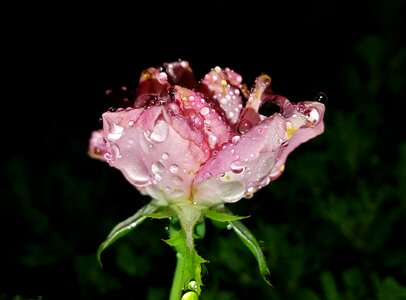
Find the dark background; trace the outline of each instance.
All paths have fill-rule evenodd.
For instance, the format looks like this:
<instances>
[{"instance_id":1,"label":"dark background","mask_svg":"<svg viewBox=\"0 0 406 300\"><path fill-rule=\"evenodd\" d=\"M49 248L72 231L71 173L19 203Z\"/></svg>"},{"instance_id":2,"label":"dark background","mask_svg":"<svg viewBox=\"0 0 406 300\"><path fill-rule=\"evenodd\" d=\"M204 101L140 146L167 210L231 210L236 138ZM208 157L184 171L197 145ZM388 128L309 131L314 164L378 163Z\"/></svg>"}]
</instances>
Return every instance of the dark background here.
<instances>
[{"instance_id":1,"label":"dark background","mask_svg":"<svg viewBox=\"0 0 406 300\"><path fill-rule=\"evenodd\" d=\"M97 248L115 224L131 215L149 200L130 186L119 172L87 156L87 146L91 131L100 127L99 118L115 102L104 94L105 89L135 88L142 69L180 59L188 60L198 79L215 66L229 67L242 75L246 84L251 85L259 74L266 73L272 77L274 92L286 96L292 101L311 100L321 91L328 95L324 134L301 146L289 157L284 174L253 197L228 206L233 212L252 216L244 222L261 242L270 266L273 288L266 285L258 272L255 259L232 232L208 222L206 237L196 244L200 255L209 260L201 299L263 299L406 299L406 201L406 148L402 107L406 94L405 4L401 1L374 0L366 2L312 0L300 2L272 2L248 1L242 4L214 2L160 4L152 2L117 8L110 4L87 7L81 6L23 5L4 10L9 19L3 27L3 87L0 223L1 232L0 269L0 299L167 299L175 266L175 252L161 240L167 238L166 221L147 221L137 230L117 242L103 254L104 268L100 268L96 260Z\"/></svg>"}]
</instances>

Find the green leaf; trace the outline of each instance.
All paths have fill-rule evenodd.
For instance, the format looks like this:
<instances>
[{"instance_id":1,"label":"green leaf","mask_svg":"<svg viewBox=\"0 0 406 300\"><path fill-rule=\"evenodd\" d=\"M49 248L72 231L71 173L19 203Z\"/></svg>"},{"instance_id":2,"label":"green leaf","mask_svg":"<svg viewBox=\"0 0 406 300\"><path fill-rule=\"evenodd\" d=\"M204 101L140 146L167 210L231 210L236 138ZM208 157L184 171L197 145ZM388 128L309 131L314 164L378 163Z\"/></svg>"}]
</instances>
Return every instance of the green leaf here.
<instances>
[{"instance_id":1,"label":"green leaf","mask_svg":"<svg viewBox=\"0 0 406 300\"><path fill-rule=\"evenodd\" d=\"M101 259L101 255L103 251L118 239L126 235L142 223L148 216L148 215L153 213L158 207L153 200L151 202L143 207L139 210L132 216L116 225L113 229L109 234L105 241L100 245L97 252L97 257L98 261L102 266Z\"/></svg>"},{"instance_id":2,"label":"green leaf","mask_svg":"<svg viewBox=\"0 0 406 300\"><path fill-rule=\"evenodd\" d=\"M259 244L253 235L246 226L237 220L238 221L230 221L229 223L234 231L242 241L249 249L253 253L257 260L259 267L260 272L266 282L271 286L273 285L269 282L270 273L266 261L265 257L261 248Z\"/></svg>"},{"instance_id":3,"label":"green leaf","mask_svg":"<svg viewBox=\"0 0 406 300\"><path fill-rule=\"evenodd\" d=\"M227 222L236 221L242 219L250 217L248 216L239 216L235 215L228 211L221 211L210 209L209 210L205 210L203 213L205 216L213 220L221 222Z\"/></svg>"}]
</instances>

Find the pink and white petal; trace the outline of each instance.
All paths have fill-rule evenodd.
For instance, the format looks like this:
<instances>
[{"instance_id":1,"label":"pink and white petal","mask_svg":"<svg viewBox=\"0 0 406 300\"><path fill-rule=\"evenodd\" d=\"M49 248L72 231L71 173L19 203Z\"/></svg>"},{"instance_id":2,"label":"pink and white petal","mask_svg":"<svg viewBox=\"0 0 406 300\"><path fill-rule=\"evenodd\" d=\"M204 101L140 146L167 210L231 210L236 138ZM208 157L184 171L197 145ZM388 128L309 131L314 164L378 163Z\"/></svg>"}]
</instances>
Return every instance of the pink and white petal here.
<instances>
[{"instance_id":1,"label":"pink and white petal","mask_svg":"<svg viewBox=\"0 0 406 300\"><path fill-rule=\"evenodd\" d=\"M199 87L199 91L206 95L215 103L220 107L223 112L225 117L230 125L235 125L238 121L242 107L242 98L240 92L242 77L227 67L224 71L218 66L212 69L210 73L206 74Z\"/></svg>"},{"instance_id":2,"label":"pink and white petal","mask_svg":"<svg viewBox=\"0 0 406 300\"><path fill-rule=\"evenodd\" d=\"M211 149L217 148L221 145L229 140L230 135L234 132L224 120L220 113L207 102L201 94L179 86L174 86L174 94L175 102L180 108L184 117L188 118L195 128L205 133L206 140Z\"/></svg>"},{"instance_id":3,"label":"pink and white petal","mask_svg":"<svg viewBox=\"0 0 406 300\"><path fill-rule=\"evenodd\" d=\"M286 132L285 121L283 117L279 115L274 115L258 124L242 136L236 136L215 156L211 158L202 166L194 183L193 192L193 199L197 202L207 202L212 203L233 202L237 201L244 196L249 196L256 191L269 183L269 175L275 164L281 147L281 142L285 136Z\"/></svg>"},{"instance_id":4,"label":"pink and white petal","mask_svg":"<svg viewBox=\"0 0 406 300\"><path fill-rule=\"evenodd\" d=\"M93 158L98 159L103 161L107 161L106 160L104 156L107 152L107 146L104 137L102 128L101 130L93 131L91 137L89 141L89 145L88 154Z\"/></svg>"},{"instance_id":5,"label":"pink and white petal","mask_svg":"<svg viewBox=\"0 0 406 300\"><path fill-rule=\"evenodd\" d=\"M166 75L167 73L169 82L173 85L178 85L189 89L193 89L197 86L197 82L189 65L188 61L179 61L175 62L167 63L164 64Z\"/></svg>"},{"instance_id":6,"label":"pink and white petal","mask_svg":"<svg viewBox=\"0 0 406 300\"><path fill-rule=\"evenodd\" d=\"M301 144L317 136L324 132L324 126L323 119L325 110L325 106L321 103L317 102L301 102L297 104L293 104L294 111L289 113L290 117L286 118L286 139L283 144L284 146L279 153L277 162L274 167L271 173L271 180L275 180L284 171L284 165L288 155ZM288 105L289 109L291 109Z\"/></svg>"},{"instance_id":7,"label":"pink and white petal","mask_svg":"<svg viewBox=\"0 0 406 300\"><path fill-rule=\"evenodd\" d=\"M142 72L140 79L139 84L136 90L135 97L134 107L144 107L157 104L157 103L162 104L166 103L170 101L169 90L171 86L168 81L168 77L165 72L161 72L155 68L148 68Z\"/></svg>"},{"instance_id":8,"label":"pink and white petal","mask_svg":"<svg viewBox=\"0 0 406 300\"><path fill-rule=\"evenodd\" d=\"M161 108L160 115L156 116L157 107L151 107L143 112L132 127L125 127L120 137L116 136L108 141L111 151L110 165L122 171L127 180L139 189L147 193L151 196L161 201L183 201L190 198L191 186L193 180L198 171L200 166L205 160L203 153L192 141L186 140L181 136L169 125L165 122ZM115 126L111 126L111 121L115 119L114 112L108 115L104 115L106 124L106 129L115 130ZM153 127L151 131L151 123ZM157 136L153 136L155 132Z\"/></svg>"}]
</instances>

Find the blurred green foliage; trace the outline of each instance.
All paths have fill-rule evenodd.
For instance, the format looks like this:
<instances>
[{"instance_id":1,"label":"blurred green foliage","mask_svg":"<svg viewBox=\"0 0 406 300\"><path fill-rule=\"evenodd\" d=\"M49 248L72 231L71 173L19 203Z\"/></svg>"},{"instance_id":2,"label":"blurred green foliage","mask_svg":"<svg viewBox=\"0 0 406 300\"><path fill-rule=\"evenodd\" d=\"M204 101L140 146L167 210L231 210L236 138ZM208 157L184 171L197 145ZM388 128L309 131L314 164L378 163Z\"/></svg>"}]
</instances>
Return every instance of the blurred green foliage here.
<instances>
[{"instance_id":1,"label":"blurred green foliage","mask_svg":"<svg viewBox=\"0 0 406 300\"><path fill-rule=\"evenodd\" d=\"M216 223L207 223L205 239L196 241L199 255L209 261L203 281L205 285L201 299L281 299L325 300L406 299L406 143L400 103L406 98L406 64L405 21L399 14L404 7L401 1L374 1L367 10L370 30L354 32L351 38L348 59L326 76L333 84L326 104L325 133L296 150L288 159L285 173L267 188L260 191L251 199L246 199L228 207L236 214L253 216L243 221L261 242L269 263L273 288L266 285L259 274L254 257L231 231ZM0 265L0 299L26 300L31 299L167 299L175 266L175 252L161 240L168 237L165 220L146 221L139 229L118 241L103 253L103 269L97 264L96 249L115 224L131 215L149 200L132 188L118 172L86 156L87 141L92 127L80 135L69 131L61 142L60 132L50 130L44 145L54 155L16 155L3 162L1 172L0 224L2 229ZM56 147L53 141L62 143Z\"/></svg>"}]
</instances>

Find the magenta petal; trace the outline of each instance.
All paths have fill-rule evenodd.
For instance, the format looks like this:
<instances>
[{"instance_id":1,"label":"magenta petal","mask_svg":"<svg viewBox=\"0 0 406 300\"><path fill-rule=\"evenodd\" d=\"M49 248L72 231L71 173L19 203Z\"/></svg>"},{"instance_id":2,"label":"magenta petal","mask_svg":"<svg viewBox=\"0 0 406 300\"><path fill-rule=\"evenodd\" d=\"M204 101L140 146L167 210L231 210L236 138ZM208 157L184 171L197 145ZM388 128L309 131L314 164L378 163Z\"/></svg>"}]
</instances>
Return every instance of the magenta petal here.
<instances>
[{"instance_id":1,"label":"magenta petal","mask_svg":"<svg viewBox=\"0 0 406 300\"><path fill-rule=\"evenodd\" d=\"M234 125L237 123L242 107L242 98L240 94L240 88L242 80L241 76L228 68L223 70L219 67L215 67L210 73L206 74L199 89L204 94L208 95L211 100L218 105L223 112L230 125Z\"/></svg>"}]
</instances>

